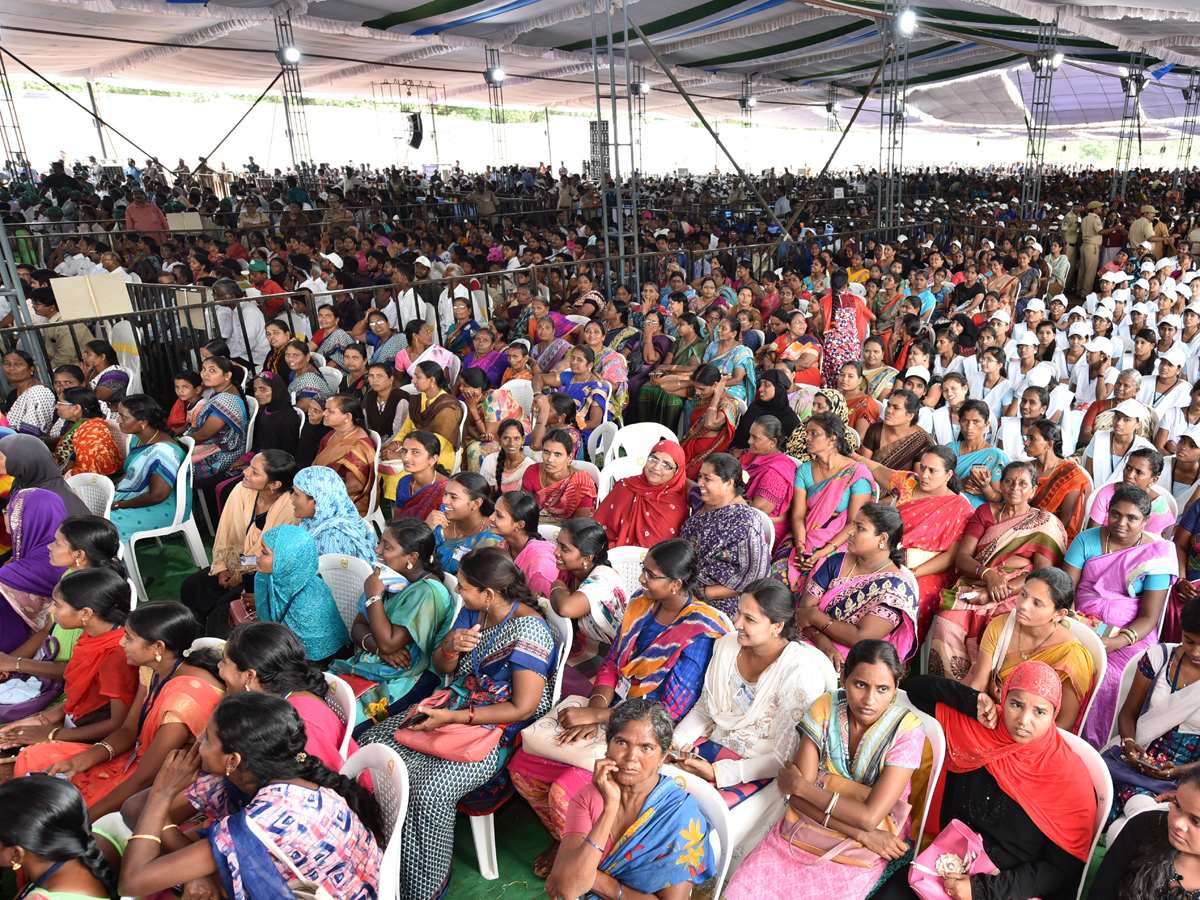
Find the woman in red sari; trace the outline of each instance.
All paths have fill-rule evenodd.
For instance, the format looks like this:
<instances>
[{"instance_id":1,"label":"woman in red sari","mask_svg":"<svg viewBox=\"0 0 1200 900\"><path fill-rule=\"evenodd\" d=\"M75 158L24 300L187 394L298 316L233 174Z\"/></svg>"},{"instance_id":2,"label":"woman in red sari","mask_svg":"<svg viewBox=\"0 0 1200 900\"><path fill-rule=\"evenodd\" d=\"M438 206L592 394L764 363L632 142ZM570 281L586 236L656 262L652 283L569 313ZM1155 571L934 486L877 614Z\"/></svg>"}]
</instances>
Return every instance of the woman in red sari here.
<instances>
[{"instance_id":1,"label":"woman in red sari","mask_svg":"<svg viewBox=\"0 0 1200 900\"><path fill-rule=\"evenodd\" d=\"M96 743L52 742L31 746L22 751L14 767L14 778L40 771L67 776L82 792L92 820L119 810L126 799L149 786L173 750L186 748L206 728L210 714L225 692L217 670L220 657L208 650L184 655L202 631L192 611L180 603L145 604L131 613L126 621L123 644L129 664L141 667L138 689L123 725Z\"/></svg>"},{"instance_id":2,"label":"woman in red sari","mask_svg":"<svg viewBox=\"0 0 1200 900\"><path fill-rule=\"evenodd\" d=\"M544 522L553 522L561 525L566 519L578 517L591 517L596 506L597 492L595 483L587 472L576 469L572 464L576 450L572 436L563 429L553 429L542 439L542 463L526 469L522 479L521 489L536 498Z\"/></svg>"},{"instance_id":3,"label":"woman in red sari","mask_svg":"<svg viewBox=\"0 0 1200 900\"><path fill-rule=\"evenodd\" d=\"M882 502L895 506L900 513L904 524L902 547L906 553L906 565L917 578L919 594L918 645L923 641L941 604L941 592L952 586L956 577L955 558L967 523L975 510L961 492L961 484L955 472L956 458L950 449L939 446L926 450L917 462L916 472L892 470L864 458L860 460L868 467L879 484L887 487Z\"/></svg>"}]
</instances>

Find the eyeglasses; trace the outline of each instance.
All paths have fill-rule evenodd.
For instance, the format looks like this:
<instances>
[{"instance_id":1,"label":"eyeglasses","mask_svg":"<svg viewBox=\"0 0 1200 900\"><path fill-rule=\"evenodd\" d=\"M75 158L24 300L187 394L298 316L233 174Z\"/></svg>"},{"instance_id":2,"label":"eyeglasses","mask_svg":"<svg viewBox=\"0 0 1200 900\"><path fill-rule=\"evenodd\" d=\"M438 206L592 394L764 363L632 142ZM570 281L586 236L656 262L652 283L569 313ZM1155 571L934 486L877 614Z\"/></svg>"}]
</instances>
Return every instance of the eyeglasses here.
<instances>
[{"instance_id":1,"label":"eyeglasses","mask_svg":"<svg viewBox=\"0 0 1200 900\"><path fill-rule=\"evenodd\" d=\"M677 471L678 467L674 462L662 459L651 455L647 460L647 465L662 468L669 472Z\"/></svg>"},{"instance_id":2,"label":"eyeglasses","mask_svg":"<svg viewBox=\"0 0 1200 900\"><path fill-rule=\"evenodd\" d=\"M643 565L641 569L642 577L649 581L658 580L671 580L670 576L651 572Z\"/></svg>"}]
</instances>

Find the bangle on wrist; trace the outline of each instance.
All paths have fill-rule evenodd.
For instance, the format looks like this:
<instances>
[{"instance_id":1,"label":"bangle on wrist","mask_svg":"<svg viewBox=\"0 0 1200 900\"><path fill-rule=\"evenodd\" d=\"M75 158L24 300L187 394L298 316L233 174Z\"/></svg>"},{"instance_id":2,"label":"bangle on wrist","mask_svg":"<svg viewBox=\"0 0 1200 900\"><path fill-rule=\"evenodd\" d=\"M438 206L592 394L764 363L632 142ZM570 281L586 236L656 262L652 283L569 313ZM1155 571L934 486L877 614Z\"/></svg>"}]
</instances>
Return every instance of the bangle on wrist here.
<instances>
[{"instance_id":1,"label":"bangle on wrist","mask_svg":"<svg viewBox=\"0 0 1200 900\"><path fill-rule=\"evenodd\" d=\"M142 839L150 840L161 845L162 841L160 836L148 834L133 834L127 840Z\"/></svg>"},{"instance_id":2,"label":"bangle on wrist","mask_svg":"<svg viewBox=\"0 0 1200 900\"><path fill-rule=\"evenodd\" d=\"M51 742L55 741L55 736L58 732L62 730L62 726L52 728L48 735L47 740Z\"/></svg>"},{"instance_id":3,"label":"bangle on wrist","mask_svg":"<svg viewBox=\"0 0 1200 900\"><path fill-rule=\"evenodd\" d=\"M115 751L113 747L106 741L99 741L96 746L101 746L105 748L108 752L108 760L110 761L116 756Z\"/></svg>"}]
</instances>

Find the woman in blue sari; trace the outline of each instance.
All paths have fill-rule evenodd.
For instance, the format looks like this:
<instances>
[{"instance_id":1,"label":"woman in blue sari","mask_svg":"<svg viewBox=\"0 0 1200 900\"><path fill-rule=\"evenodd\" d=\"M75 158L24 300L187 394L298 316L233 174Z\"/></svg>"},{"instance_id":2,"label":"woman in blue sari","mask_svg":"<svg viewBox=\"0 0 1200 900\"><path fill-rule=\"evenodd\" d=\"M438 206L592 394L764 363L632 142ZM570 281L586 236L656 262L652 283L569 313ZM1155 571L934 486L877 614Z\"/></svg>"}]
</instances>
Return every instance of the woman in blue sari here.
<instances>
[{"instance_id":1,"label":"woman in blue sari","mask_svg":"<svg viewBox=\"0 0 1200 900\"><path fill-rule=\"evenodd\" d=\"M750 351L740 342L740 324L736 318L723 318L717 327L715 335L716 340L707 347L703 362L714 364L727 378L725 390L727 394L747 404L754 398L757 389L754 358Z\"/></svg>"},{"instance_id":2,"label":"woman in blue sari","mask_svg":"<svg viewBox=\"0 0 1200 900\"><path fill-rule=\"evenodd\" d=\"M511 757L516 737L524 727L549 711L554 693L554 673L559 649L548 625L538 613L523 574L502 549L491 547L467 552L458 571L458 590L464 605L452 629L432 658L439 674L455 676L451 686L413 709L392 717L364 732L361 744L383 743L401 755L409 769L410 793L407 822L402 835L399 900L432 900L442 894L449 882L457 802L495 777ZM495 743L466 756L473 761L447 760L407 745L438 737L437 730L447 725L496 725L490 732ZM427 714L429 718L402 731L397 728L413 710Z\"/></svg>"},{"instance_id":3,"label":"woman in blue sari","mask_svg":"<svg viewBox=\"0 0 1200 900\"><path fill-rule=\"evenodd\" d=\"M117 408L120 431L131 436L123 476L116 487L110 520L119 532L122 541L127 541L133 533L169 526L174 521L176 510L175 488L180 465L186 452L167 425L164 411L156 401L145 395L130 395Z\"/></svg>"},{"instance_id":4,"label":"woman in blue sari","mask_svg":"<svg viewBox=\"0 0 1200 900\"><path fill-rule=\"evenodd\" d=\"M945 445L957 456L956 473L963 483L963 495L976 509L989 500L998 500L1000 496L999 487L992 483L1000 481L1003 469L1011 460L1004 451L988 444L985 438L990 414L987 404L980 400L969 400L964 402L959 411L959 420L962 440Z\"/></svg>"},{"instance_id":5,"label":"woman in blue sari","mask_svg":"<svg viewBox=\"0 0 1200 900\"><path fill-rule=\"evenodd\" d=\"M560 373L561 390L576 403L576 423L585 441L595 429L605 422L612 420L610 394L611 386L594 374L593 367L595 357L590 347L582 345L571 350L569 358L569 370Z\"/></svg>"},{"instance_id":6,"label":"woman in blue sari","mask_svg":"<svg viewBox=\"0 0 1200 900\"><path fill-rule=\"evenodd\" d=\"M233 383L234 371L232 363L226 357L210 357L203 362L201 373L202 384L213 392L204 400L194 418L195 426L187 432L197 442L192 458L198 487L224 478L230 468L246 450L247 408L239 388Z\"/></svg>"},{"instance_id":7,"label":"woman in blue sari","mask_svg":"<svg viewBox=\"0 0 1200 900\"><path fill-rule=\"evenodd\" d=\"M312 537L319 555L340 554L375 563L375 535L362 519L348 493L343 481L333 470L323 466L311 466L298 472L293 480L292 503L294 512L301 525Z\"/></svg>"},{"instance_id":8,"label":"woman in blue sari","mask_svg":"<svg viewBox=\"0 0 1200 900\"><path fill-rule=\"evenodd\" d=\"M665 900L686 900L693 887L716 874L716 860L709 838L710 826L693 797L660 770L667 760L674 732L673 722L657 702L641 698L626 701L614 709L609 720L606 756L596 762L592 782L575 794L568 809L563 839L545 888L549 897L609 897L622 895L624 887ZM618 822L633 822L614 842L611 833Z\"/></svg>"},{"instance_id":9,"label":"woman in blue sari","mask_svg":"<svg viewBox=\"0 0 1200 900\"><path fill-rule=\"evenodd\" d=\"M351 627L351 641L359 650L349 660L335 660L329 669L336 673L350 673L377 683L358 699L363 718L381 722L395 710L402 710L430 695L441 683L432 669L433 652L445 639L451 626L454 601L442 580L442 568L436 555L433 531L422 521L403 517L389 523L377 548L381 561L393 572L374 571L368 578L358 604L358 613ZM404 576L397 581L394 573Z\"/></svg>"},{"instance_id":10,"label":"woman in blue sari","mask_svg":"<svg viewBox=\"0 0 1200 900\"><path fill-rule=\"evenodd\" d=\"M471 350L474 336L483 326L471 319L471 311L470 302L467 298L455 297L453 303L453 326L447 334L445 344L446 348L459 357L465 357Z\"/></svg>"}]
</instances>

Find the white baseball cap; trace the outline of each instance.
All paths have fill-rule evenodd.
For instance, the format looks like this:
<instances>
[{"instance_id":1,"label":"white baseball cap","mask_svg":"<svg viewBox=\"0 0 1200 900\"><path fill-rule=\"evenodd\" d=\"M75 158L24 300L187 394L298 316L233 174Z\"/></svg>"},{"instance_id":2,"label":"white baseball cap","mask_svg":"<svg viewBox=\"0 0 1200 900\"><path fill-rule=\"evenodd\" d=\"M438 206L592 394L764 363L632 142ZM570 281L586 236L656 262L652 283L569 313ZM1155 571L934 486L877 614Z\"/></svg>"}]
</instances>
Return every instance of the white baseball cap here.
<instances>
[{"instance_id":1,"label":"white baseball cap","mask_svg":"<svg viewBox=\"0 0 1200 900\"><path fill-rule=\"evenodd\" d=\"M1200 424L1189 428L1179 435L1177 441L1185 437L1189 439L1200 448Z\"/></svg>"},{"instance_id":2,"label":"white baseball cap","mask_svg":"<svg viewBox=\"0 0 1200 900\"><path fill-rule=\"evenodd\" d=\"M1145 302L1140 302L1135 304L1131 309L1131 313L1137 313L1147 317L1150 313L1150 309Z\"/></svg>"},{"instance_id":3,"label":"white baseball cap","mask_svg":"<svg viewBox=\"0 0 1200 900\"><path fill-rule=\"evenodd\" d=\"M1027 385L1042 388L1046 388L1054 378L1055 371L1052 365L1047 363L1039 363L1030 371L1026 377Z\"/></svg>"},{"instance_id":4,"label":"white baseball cap","mask_svg":"<svg viewBox=\"0 0 1200 900\"><path fill-rule=\"evenodd\" d=\"M1141 288L1147 290L1149 289L1149 282L1145 279L1139 279L1133 282L1132 288Z\"/></svg>"},{"instance_id":5,"label":"white baseball cap","mask_svg":"<svg viewBox=\"0 0 1200 900\"><path fill-rule=\"evenodd\" d=\"M1033 332L1027 330L1019 337L1015 340L1016 346L1037 346L1039 342Z\"/></svg>"},{"instance_id":6,"label":"white baseball cap","mask_svg":"<svg viewBox=\"0 0 1200 900\"><path fill-rule=\"evenodd\" d=\"M1155 265L1151 262L1147 261L1140 265L1139 270L1148 273L1153 273L1155 270Z\"/></svg>"},{"instance_id":7,"label":"white baseball cap","mask_svg":"<svg viewBox=\"0 0 1200 900\"><path fill-rule=\"evenodd\" d=\"M1106 281L1114 283L1123 283L1126 279L1124 272L1118 271L1112 271L1104 274L1101 278L1102 281Z\"/></svg>"},{"instance_id":8,"label":"white baseball cap","mask_svg":"<svg viewBox=\"0 0 1200 900\"><path fill-rule=\"evenodd\" d=\"M1113 311L1106 305L1101 304L1097 306L1093 314L1093 318L1099 318L1107 320L1111 322L1113 317Z\"/></svg>"},{"instance_id":9,"label":"white baseball cap","mask_svg":"<svg viewBox=\"0 0 1200 900\"><path fill-rule=\"evenodd\" d=\"M1188 304L1185 308L1184 313L1192 312L1200 316L1200 302L1194 301Z\"/></svg>"},{"instance_id":10,"label":"white baseball cap","mask_svg":"<svg viewBox=\"0 0 1200 900\"><path fill-rule=\"evenodd\" d=\"M1153 246L1151 242L1147 241L1139 243L1138 248L1143 248L1147 250L1152 250Z\"/></svg>"},{"instance_id":11,"label":"white baseball cap","mask_svg":"<svg viewBox=\"0 0 1200 900\"><path fill-rule=\"evenodd\" d=\"M330 262L335 268L340 269L343 267L343 262L342 257L336 253L325 254L321 252L319 255L324 259Z\"/></svg>"},{"instance_id":12,"label":"white baseball cap","mask_svg":"<svg viewBox=\"0 0 1200 900\"><path fill-rule=\"evenodd\" d=\"M931 375L928 368L923 366L913 366L907 368L904 374L905 381L911 377L917 377L923 379L927 384L932 380Z\"/></svg>"},{"instance_id":13,"label":"white baseball cap","mask_svg":"<svg viewBox=\"0 0 1200 900\"><path fill-rule=\"evenodd\" d=\"M1139 401L1132 399L1128 399L1118 404L1113 411L1129 418L1141 419L1147 417L1148 411L1147 407Z\"/></svg>"},{"instance_id":14,"label":"white baseball cap","mask_svg":"<svg viewBox=\"0 0 1200 900\"><path fill-rule=\"evenodd\" d=\"M1045 312L1047 309L1045 302L1039 298L1034 298L1027 303L1026 312L1033 311Z\"/></svg>"},{"instance_id":15,"label":"white baseball cap","mask_svg":"<svg viewBox=\"0 0 1200 900\"><path fill-rule=\"evenodd\" d=\"M1182 321L1180 316L1175 314L1171 314L1164 317L1158 323L1160 326L1164 324L1174 326L1178 331L1182 326Z\"/></svg>"},{"instance_id":16,"label":"white baseball cap","mask_svg":"<svg viewBox=\"0 0 1200 900\"><path fill-rule=\"evenodd\" d=\"M1011 317L1007 311L1003 309L998 309L990 315L989 320L998 320L1007 324L1012 322Z\"/></svg>"},{"instance_id":17,"label":"white baseball cap","mask_svg":"<svg viewBox=\"0 0 1200 900\"><path fill-rule=\"evenodd\" d=\"M1131 297L1131 290L1124 288L1120 289L1114 290L1110 298L1115 307L1115 303L1125 303L1129 301Z\"/></svg>"},{"instance_id":18,"label":"white baseball cap","mask_svg":"<svg viewBox=\"0 0 1200 900\"><path fill-rule=\"evenodd\" d=\"M1078 322L1071 325L1068 331L1068 337L1077 336L1081 336L1086 338L1090 338L1092 334L1092 329L1084 322Z\"/></svg>"},{"instance_id":19,"label":"white baseball cap","mask_svg":"<svg viewBox=\"0 0 1200 900\"><path fill-rule=\"evenodd\" d=\"M1160 354L1158 359L1163 360L1181 367L1187 363L1187 353L1180 343L1176 342L1170 349Z\"/></svg>"},{"instance_id":20,"label":"white baseball cap","mask_svg":"<svg viewBox=\"0 0 1200 900\"><path fill-rule=\"evenodd\" d=\"M414 261L414 265L422 265L427 268L432 269L433 267L431 261L425 256L423 255L418 257Z\"/></svg>"},{"instance_id":21,"label":"white baseball cap","mask_svg":"<svg viewBox=\"0 0 1200 900\"><path fill-rule=\"evenodd\" d=\"M1190 284L1195 279L1200 276L1200 270L1190 270L1182 274L1179 280L1181 284Z\"/></svg>"},{"instance_id":22,"label":"white baseball cap","mask_svg":"<svg viewBox=\"0 0 1200 900\"><path fill-rule=\"evenodd\" d=\"M1173 268L1178 262L1172 257L1167 257L1158 261L1157 265L1155 267L1156 272L1166 268Z\"/></svg>"},{"instance_id":23,"label":"white baseball cap","mask_svg":"<svg viewBox=\"0 0 1200 900\"><path fill-rule=\"evenodd\" d=\"M1114 350L1112 342L1108 338L1102 337L1098 337L1088 341L1085 345L1085 349L1090 352L1098 352L1110 357L1113 355Z\"/></svg>"},{"instance_id":24,"label":"white baseball cap","mask_svg":"<svg viewBox=\"0 0 1200 900\"><path fill-rule=\"evenodd\" d=\"M1056 294L1051 299L1051 303L1057 301L1063 303L1064 306L1068 304L1068 299L1065 294Z\"/></svg>"}]
</instances>

